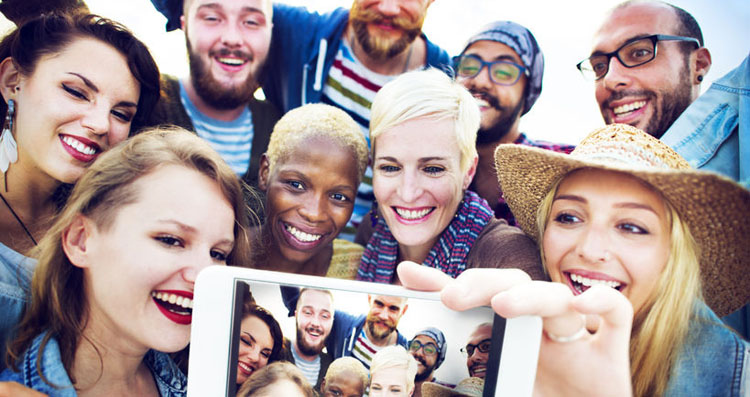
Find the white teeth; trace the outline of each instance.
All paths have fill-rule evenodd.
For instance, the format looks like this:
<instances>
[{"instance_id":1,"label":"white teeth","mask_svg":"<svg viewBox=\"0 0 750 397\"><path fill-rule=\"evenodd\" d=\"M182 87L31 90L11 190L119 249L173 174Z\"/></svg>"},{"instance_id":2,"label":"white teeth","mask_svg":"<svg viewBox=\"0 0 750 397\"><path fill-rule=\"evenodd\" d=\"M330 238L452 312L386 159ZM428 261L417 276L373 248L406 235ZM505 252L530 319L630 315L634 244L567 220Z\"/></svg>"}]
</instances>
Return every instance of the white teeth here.
<instances>
[{"instance_id":1,"label":"white teeth","mask_svg":"<svg viewBox=\"0 0 750 397\"><path fill-rule=\"evenodd\" d=\"M287 231L293 235L294 237L303 242L313 242L318 240L323 236L318 234L312 234L304 232L290 225L286 225L285 227Z\"/></svg>"},{"instance_id":2,"label":"white teeth","mask_svg":"<svg viewBox=\"0 0 750 397\"><path fill-rule=\"evenodd\" d=\"M594 285L602 285L607 286L611 288L617 288L622 284L616 281L591 279L584 277L580 275L571 273L570 275L570 279L585 286L590 287Z\"/></svg>"},{"instance_id":3,"label":"white teeth","mask_svg":"<svg viewBox=\"0 0 750 397\"><path fill-rule=\"evenodd\" d=\"M476 97L474 98L479 107L488 107L490 106L488 102L483 99Z\"/></svg>"},{"instance_id":4,"label":"white teeth","mask_svg":"<svg viewBox=\"0 0 750 397\"><path fill-rule=\"evenodd\" d=\"M395 209L399 216L405 219L411 220L423 218L425 216L432 210L432 208L428 208L421 210L416 211L408 210L396 207Z\"/></svg>"},{"instance_id":5,"label":"white teeth","mask_svg":"<svg viewBox=\"0 0 750 397\"><path fill-rule=\"evenodd\" d=\"M96 153L96 149L90 146L86 145L70 136L64 136L62 139L66 144L73 148L80 153L88 155L92 155Z\"/></svg>"},{"instance_id":6,"label":"white teeth","mask_svg":"<svg viewBox=\"0 0 750 397\"><path fill-rule=\"evenodd\" d=\"M240 367L246 371L249 372L253 372L253 370L248 366L244 363L240 361L241 362L238 362L239 367Z\"/></svg>"},{"instance_id":7,"label":"white teeth","mask_svg":"<svg viewBox=\"0 0 750 397\"><path fill-rule=\"evenodd\" d=\"M234 66L238 66L243 64L245 61L241 59L233 58L227 58L222 57L217 59L222 63Z\"/></svg>"},{"instance_id":8,"label":"white teeth","mask_svg":"<svg viewBox=\"0 0 750 397\"><path fill-rule=\"evenodd\" d=\"M646 101L638 101L628 104L618 106L613 109L613 111L616 115L620 115L626 113L639 109L646 105Z\"/></svg>"},{"instance_id":9,"label":"white teeth","mask_svg":"<svg viewBox=\"0 0 750 397\"><path fill-rule=\"evenodd\" d=\"M193 300L187 297L182 296L178 295L152 291L151 296L159 300L185 308L189 309L193 309Z\"/></svg>"}]
</instances>

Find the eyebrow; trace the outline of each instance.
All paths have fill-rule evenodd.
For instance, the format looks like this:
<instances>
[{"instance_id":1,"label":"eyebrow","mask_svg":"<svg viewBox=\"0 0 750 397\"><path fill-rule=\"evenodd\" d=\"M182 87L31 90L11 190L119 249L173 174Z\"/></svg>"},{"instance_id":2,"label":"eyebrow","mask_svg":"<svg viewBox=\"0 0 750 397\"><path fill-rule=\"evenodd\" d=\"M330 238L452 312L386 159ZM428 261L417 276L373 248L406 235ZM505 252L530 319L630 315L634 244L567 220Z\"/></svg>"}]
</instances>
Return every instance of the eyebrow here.
<instances>
[{"instance_id":1,"label":"eyebrow","mask_svg":"<svg viewBox=\"0 0 750 397\"><path fill-rule=\"evenodd\" d=\"M447 159L446 157L436 156L432 156L430 157L423 157L418 159L418 163L422 163L439 160L437 161L443 161ZM402 163L395 158L390 156L380 156L375 159L378 160L382 160L397 163Z\"/></svg>"},{"instance_id":2,"label":"eyebrow","mask_svg":"<svg viewBox=\"0 0 750 397\"><path fill-rule=\"evenodd\" d=\"M246 331L241 332L246 335L251 339L253 343L256 343L257 342L255 338L248 332Z\"/></svg>"},{"instance_id":3,"label":"eyebrow","mask_svg":"<svg viewBox=\"0 0 750 397\"><path fill-rule=\"evenodd\" d=\"M658 216L656 212L651 206L644 204L632 202L622 202L620 203L615 203L614 207L617 208L633 209L637 209L646 210L651 212ZM585 204L589 202L584 198L580 196L572 195L561 195L556 197L555 197L553 201L562 200L568 200L583 203Z\"/></svg>"},{"instance_id":4,"label":"eyebrow","mask_svg":"<svg viewBox=\"0 0 750 397\"><path fill-rule=\"evenodd\" d=\"M100 93L98 87L90 80L84 76L78 73L74 72L66 72L69 74L79 78L87 87L96 93ZM137 104L129 101L122 101L118 103L118 106L133 107L137 108Z\"/></svg>"},{"instance_id":5,"label":"eyebrow","mask_svg":"<svg viewBox=\"0 0 750 397\"><path fill-rule=\"evenodd\" d=\"M215 3L206 3L208 4L203 4L198 7L198 10L205 8L214 9L218 10L223 11L223 7L221 4ZM250 13L259 13L265 16L265 12L261 9L260 8L247 6L243 6L241 9L242 11Z\"/></svg>"}]
</instances>

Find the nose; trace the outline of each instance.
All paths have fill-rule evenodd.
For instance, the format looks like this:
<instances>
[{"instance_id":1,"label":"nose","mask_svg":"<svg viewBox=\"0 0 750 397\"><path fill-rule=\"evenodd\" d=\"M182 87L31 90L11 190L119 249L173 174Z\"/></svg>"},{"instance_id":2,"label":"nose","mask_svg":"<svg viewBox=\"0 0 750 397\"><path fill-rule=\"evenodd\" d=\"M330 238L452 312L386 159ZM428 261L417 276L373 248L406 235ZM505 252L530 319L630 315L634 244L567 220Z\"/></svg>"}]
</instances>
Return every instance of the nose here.
<instances>
[{"instance_id":1,"label":"nose","mask_svg":"<svg viewBox=\"0 0 750 397\"><path fill-rule=\"evenodd\" d=\"M307 194L298 212L306 221L313 223L322 221L325 217L325 198L323 194Z\"/></svg>"},{"instance_id":2,"label":"nose","mask_svg":"<svg viewBox=\"0 0 750 397\"><path fill-rule=\"evenodd\" d=\"M222 44L231 47L239 46L242 40L242 36L237 23L228 22L224 26L221 37Z\"/></svg>"},{"instance_id":3,"label":"nose","mask_svg":"<svg viewBox=\"0 0 750 397\"><path fill-rule=\"evenodd\" d=\"M630 68L625 67L616 56L612 56L609 61L608 71L601 80L606 88L613 91L624 88L629 86L631 81L630 76Z\"/></svg>"},{"instance_id":4,"label":"nose","mask_svg":"<svg viewBox=\"0 0 750 397\"><path fill-rule=\"evenodd\" d=\"M399 7L398 0L381 0L377 6L378 11L383 15L393 17L399 15Z\"/></svg>"},{"instance_id":5,"label":"nose","mask_svg":"<svg viewBox=\"0 0 750 397\"><path fill-rule=\"evenodd\" d=\"M191 285L195 283L195 279L200 271L209 266L217 265L217 262L210 256L211 248L200 248L196 247L192 253L187 257L185 258L186 262L181 271L182 278Z\"/></svg>"},{"instance_id":6,"label":"nose","mask_svg":"<svg viewBox=\"0 0 750 397\"><path fill-rule=\"evenodd\" d=\"M413 172L405 172L401 178L397 193L400 199L405 203L411 203L417 200L423 194L423 187L421 186L421 182L417 175Z\"/></svg>"},{"instance_id":7,"label":"nose","mask_svg":"<svg viewBox=\"0 0 750 397\"><path fill-rule=\"evenodd\" d=\"M473 77L464 79L464 85L468 88L480 88L485 89L482 91L487 91L493 84L490 78L489 72L489 67L483 65L478 74Z\"/></svg>"},{"instance_id":8,"label":"nose","mask_svg":"<svg viewBox=\"0 0 750 397\"><path fill-rule=\"evenodd\" d=\"M597 264L604 263L610 259L608 236L607 231L602 227L591 226L583 233L577 243L576 250L577 255L587 264Z\"/></svg>"},{"instance_id":9,"label":"nose","mask_svg":"<svg viewBox=\"0 0 750 397\"><path fill-rule=\"evenodd\" d=\"M260 359L260 349L253 347L248 353L247 357L251 363L256 365L259 363Z\"/></svg>"},{"instance_id":10,"label":"nose","mask_svg":"<svg viewBox=\"0 0 750 397\"><path fill-rule=\"evenodd\" d=\"M104 135L108 133L110 129L110 109L103 104L96 104L84 115L81 121L81 125L94 134L99 135Z\"/></svg>"}]
</instances>

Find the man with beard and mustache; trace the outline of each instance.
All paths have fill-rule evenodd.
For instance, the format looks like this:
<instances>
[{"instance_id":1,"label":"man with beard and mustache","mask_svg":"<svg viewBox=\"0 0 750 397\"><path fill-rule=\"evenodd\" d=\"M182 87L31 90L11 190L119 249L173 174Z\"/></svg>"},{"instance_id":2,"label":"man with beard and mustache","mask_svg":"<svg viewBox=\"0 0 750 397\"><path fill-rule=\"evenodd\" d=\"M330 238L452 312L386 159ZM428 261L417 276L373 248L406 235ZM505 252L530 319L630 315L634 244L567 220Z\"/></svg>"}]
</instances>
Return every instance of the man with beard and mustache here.
<instances>
[{"instance_id":1,"label":"man with beard and mustache","mask_svg":"<svg viewBox=\"0 0 750 397\"><path fill-rule=\"evenodd\" d=\"M316 390L320 390L320 386L325 376L329 366L333 360L331 356L323 351L326 341L332 330L334 314L333 297L330 291L304 288L300 291L295 312L296 332L296 338L293 343L285 339L286 359L296 365L302 372L311 385L314 385Z\"/></svg>"},{"instance_id":2,"label":"man with beard and mustache","mask_svg":"<svg viewBox=\"0 0 750 397\"><path fill-rule=\"evenodd\" d=\"M645 131L657 138L661 137L687 107L699 96L702 82L711 65L710 51L703 47L703 37L699 26L693 17L683 9L661 2L638 2L632 1L620 4L611 10L594 37L591 56L577 65L585 77L595 80L595 96L604 120L607 124L616 123L629 124Z\"/></svg>"},{"instance_id":3,"label":"man with beard and mustache","mask_svg":"<svg viewBox=\"0 0 750 397\"><path fill-rule=\"evenodd\" d=\"M404 72L427 67L446 68L450 66L450 57L446 52L428 40L421 30L429 7L434 0L353 0L350 9L340 8L325 14L312 13L303 8L279 4L274 5L273 40L267 63L275 67L265 69L261 83L268 99L285 112L308 103L322 102L344 109L360 126L364 135L368 137L371 101L382 86ZM351 240L364 214L370 209L374 199L371 182L372 170L368 167L365 178L359 187L351 220L342 233L342 237Z\"/></svg>"},{"instance_id":4,"label":"man with beard and mustache","mask_svg":"<svg viewBox=\"0 0 750 397\"><path fill-rule=\"evenodd\" d=\"M415 334L414 338L410 341L408 346L409 352L418 363L418 367L415 379L415 389L412 397L419 397L422 395L421 390L423 383L428 382L439 383L435 378L434 373L444 361L447 353L447 345L444 334L436 328L429 327Z\"/></svg>"},{"instance_id":5,"label":"man with beard and mustache","mask_svg":"<svg viewBox=\"0 0 750 397\"><path fill-rule=\"evenodd\" d=\"M152 116L152 124L175 124L192 131L208 141L212 146L244 181L252 185L257 184L260 156L265 152L273 126L280 116L278 110L269 103L255 99L254 94L259 85L257 80L266 58L270 44L272 9L271 0L165 0L153 0L154 6L168 18L167 30L181 28L185 33L190 69L189 77L180 80L168 75L162 75L162 97Z\"/></svg>"},{"instance_id":6,"label":"man with beard and mustache","mask_svg":"<svg viewBox=\"0 0 750 397\"><path fill-rule=\"evenodd\" d=\"M489 349L491 344L492 332L492 323L482 323L476 327L470 336L465 347L460 350L467 356L467 368L470 377L485 378L488 359L489 361Z\"/></svg>"},{"instance_id":7,"label":"man with beard and mustache","mask_svg":"<svg viewBox=\"0 0 750 397\"><path fill-rule=\"evenodd\" d=\"M570 154L574 146L529 139L519 128L521 117L531 109L541 93L544 67L543 55L533 34L523 26L510 21L497 21L484 26L468 40L460 56L454 59L457 78L472 94L476 99L481 111L481 123L476 146L479 157L478 167L470 188L487 201L493 209L497 218L506 220L510 225L515 225L515 220L502 196L495 169L494 152L498 145L512 143L538 147Z\"/></svg>"}]
</instances>

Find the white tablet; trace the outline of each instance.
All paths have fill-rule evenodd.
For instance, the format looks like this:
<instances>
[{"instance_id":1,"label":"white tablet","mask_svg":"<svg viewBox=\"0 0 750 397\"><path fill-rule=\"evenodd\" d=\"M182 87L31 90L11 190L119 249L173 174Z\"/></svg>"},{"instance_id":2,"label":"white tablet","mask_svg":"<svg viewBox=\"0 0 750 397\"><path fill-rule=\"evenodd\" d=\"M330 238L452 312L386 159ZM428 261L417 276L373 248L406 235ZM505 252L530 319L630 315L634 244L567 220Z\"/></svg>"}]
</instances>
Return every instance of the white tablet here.
<instances>
[{"instance_id":1,"label":"white tablet","mask_svg":"<svg viewBox=\"0 0 750 397\"><path fill-rule=\"evenodd\" d=\"M455 384L468 376L467 359L460 349L466 346L469 336L478 325L489 322L493 324L492 339L485 377L484 396L530 396L532 392L541 337L541 319L537 317L506 319L496 315L489 306L462 312L451 311L440 302L438 294L408 290L398 286L257 270L234 267L213 266L203 270L197 277L195 287L188 375L188 397L209 396L235 396L238 352L243 299L249 290L258 305L268 310L279 323L285 338L294 339L296 329L295 322L282 297L280 286L331 290L336 312L365 315L368 309L368 295L398 296L408 298L408 309L402 316L396 329L409 341L419 331L427 327L437 327L445 335L447 347L446 359L434 374L442 383Z\"/></svg>"}]
</instances>

